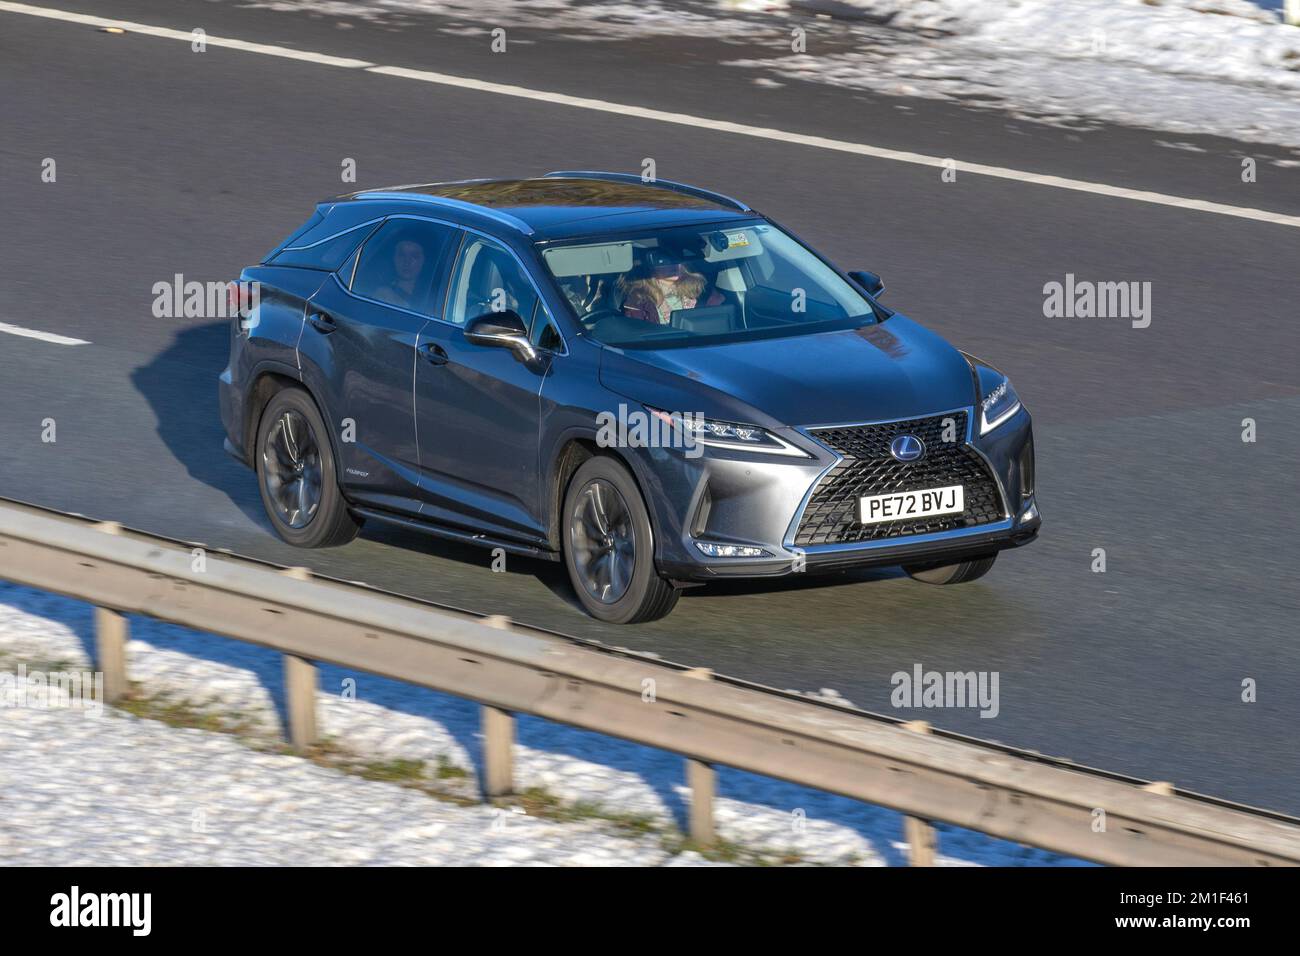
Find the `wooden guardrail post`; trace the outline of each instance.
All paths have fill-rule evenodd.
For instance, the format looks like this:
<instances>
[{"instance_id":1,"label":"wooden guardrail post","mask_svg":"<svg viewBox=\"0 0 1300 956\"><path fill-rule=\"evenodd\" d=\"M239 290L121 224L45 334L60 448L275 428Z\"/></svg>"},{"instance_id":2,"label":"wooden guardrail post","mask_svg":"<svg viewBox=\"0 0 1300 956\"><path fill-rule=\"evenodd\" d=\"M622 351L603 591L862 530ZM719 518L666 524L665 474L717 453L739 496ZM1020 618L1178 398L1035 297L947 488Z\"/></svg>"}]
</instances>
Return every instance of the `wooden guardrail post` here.
<instances>
[{"instance_id":1,"label":"wooden guardrail post","mask_svg":"<svg viewBox=\"0 0 1300 956\"><path fill-rule=\"evenodd\" d=\"M504 796L513 792L513 751L515 735L515 718L511 712L484 704L482 708L482 729L483 793L488 798ZM507 631L510 626L510 618L503 615L491 615L482 619L482 624Z\"/></svg>"},{"instance_id":2,"label":"wooden guardrail post","mask_svg":"<svg viewBox=\"0 0 1300 956\"><path fill-rule=\"evenodd\" d=\"M104 703L113 704L124 698L127 692L126 657L125 648L129 632L129 625L125 615L109 608L98 607L94 609L97 668L104 676L103 692Z\"/></svg>"},{"instance_id":3,"label":"wooden guardrail post","mask_svg":"<svg viewBox=\"0 0 1300 956\"><path fill-rule=\"evenodd\" d=\"M103 694L105 703L111 704L120 701L127 693L126 653L125 648L129 635L129 625L125 615L113 609L96 606L94 610L94 622L96 653L96 668L104 674ZM108 534L121 534L121 525L117 522L102 522L95 525L98 530Z\"/></svg>"},{"instance_id":4,"label":"wooden guardrail post","mask_svg":"<svg viewBox=\"0 0 1300 956\"><path fill-rule=\"evenodd\" d=\"M283 654L288 738L293 747L300 750L308 748L318 741L317 708L318 671L314 662L296 655ZM286 576L298 580L309 580L311 576L310 570L303 567L290 567L281 572Z\"/></svg>"},{"instance_id":5,"label":"wooden guardrail post","mask_svg":"<svg viewBox=\"0 0 1300 956\"><path fill-rule=\"evenodd\" d=\"M930 821L911 816L904 816L904 829L905 839L909 847L909 861L911 866L930 867L935 865L936 847L937 841L934 827ZM908 730L924 734L930 733L930 724L926 721L917 720L904 723L903 727Z\"/></svg>"},{"instance_id":6,"label":"wooden guardrail post","mask_svg":"<svg viewBox=\"0 0 1300 956\"><path fill-rule=\"evenodd\" d=\"M687 784L690 791L689 822L689 835L692 841L701 846L709 846L715 842L716 836L713 811L716 794L716 772L711 764L687 758ZM707 668L694 668L684 672L684 676L704 680L712 680L712 671Z\"/></svg>"}]
</instances>

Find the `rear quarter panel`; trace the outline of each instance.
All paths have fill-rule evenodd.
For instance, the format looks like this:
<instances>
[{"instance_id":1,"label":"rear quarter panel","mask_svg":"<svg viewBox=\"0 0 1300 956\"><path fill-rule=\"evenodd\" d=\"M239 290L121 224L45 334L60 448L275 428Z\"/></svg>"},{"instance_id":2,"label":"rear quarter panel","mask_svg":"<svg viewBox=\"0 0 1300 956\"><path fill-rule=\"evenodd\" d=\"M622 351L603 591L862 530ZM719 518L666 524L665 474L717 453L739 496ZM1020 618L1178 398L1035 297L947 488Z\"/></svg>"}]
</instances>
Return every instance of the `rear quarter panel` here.
<instances>
[{"instance_id":1,"label":"rear quarter panel","mask_svg":"<svg viewBox=\"0 0 1300 956\"><path fill-rule=\"evenodd\" d=\"M270 370L300 378L301 374L297 351L303 326L306 302L328 275L313 270L260 266L244 269L240 281L257 283L258 302L246 319L232 319L230 327L231 343L229 365L220 378L222 416L229 441L238 455L247 460L251 439L247 432L250 412L249 401L258 377Z\"/></svg>"}]
</instances>

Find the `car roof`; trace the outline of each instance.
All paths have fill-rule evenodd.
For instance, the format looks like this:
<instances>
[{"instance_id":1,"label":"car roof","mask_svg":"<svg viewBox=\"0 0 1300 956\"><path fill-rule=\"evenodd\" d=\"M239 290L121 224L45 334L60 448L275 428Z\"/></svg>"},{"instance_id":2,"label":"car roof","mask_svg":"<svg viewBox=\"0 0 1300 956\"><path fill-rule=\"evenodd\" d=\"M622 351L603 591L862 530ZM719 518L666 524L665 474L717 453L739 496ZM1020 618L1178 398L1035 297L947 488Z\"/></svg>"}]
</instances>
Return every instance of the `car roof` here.
<instances>
[{"instance_id":1,"label":"car roof","mask_svg":"<svg viewBox=\"0 0 1300 956\"><path fill-rule=\"evenodd\" d=\"M340 202L384 200L386 204L410 204L409 213L437 211L468 224L506 226L537 241L595 235L630 230L754 218L756 214L744 203L702 188L669 181L642 182L641 177L631 174L581 171L554 173L530 179L487 179L408 185L362 191L338 198Z\"/></svg>"}]
</instances>

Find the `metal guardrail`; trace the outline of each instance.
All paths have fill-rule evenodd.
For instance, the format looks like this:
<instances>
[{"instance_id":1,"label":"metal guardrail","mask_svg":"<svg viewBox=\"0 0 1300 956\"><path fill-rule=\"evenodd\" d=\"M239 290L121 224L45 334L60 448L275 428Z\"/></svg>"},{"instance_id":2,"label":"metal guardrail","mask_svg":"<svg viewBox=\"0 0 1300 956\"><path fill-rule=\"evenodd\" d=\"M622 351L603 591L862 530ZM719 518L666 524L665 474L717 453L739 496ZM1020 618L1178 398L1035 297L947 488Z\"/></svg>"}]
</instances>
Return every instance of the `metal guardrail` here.
<instances>
[{"instance_id":1,"label":"metal guardrail","mask_svg":"<svg viewBox=\"0 0 1300 956\"><path fill-rule=\"evenodd\" d=\"M13 502L0 504L0 578L95 604L98 659L109 702L127 692L126 616L135 613L272 648L285 654L290 740L300 747L315 741L316 663L326 661L477 701L484 709L483 789L488 796L506 795L512 787L513 714L525 713L681 754L688 760L691 836L704 844L713 840L714 765L726 765L894 809L907 815L906 831L914 865L933 862L935 820L1074 857L1115 865L1300 865L1300 819L1235 805L949 734L916 732L927 728L752 685L632 653L464 612L209 549L197 571L191 545Z\"/></svg>"}]
</instances>

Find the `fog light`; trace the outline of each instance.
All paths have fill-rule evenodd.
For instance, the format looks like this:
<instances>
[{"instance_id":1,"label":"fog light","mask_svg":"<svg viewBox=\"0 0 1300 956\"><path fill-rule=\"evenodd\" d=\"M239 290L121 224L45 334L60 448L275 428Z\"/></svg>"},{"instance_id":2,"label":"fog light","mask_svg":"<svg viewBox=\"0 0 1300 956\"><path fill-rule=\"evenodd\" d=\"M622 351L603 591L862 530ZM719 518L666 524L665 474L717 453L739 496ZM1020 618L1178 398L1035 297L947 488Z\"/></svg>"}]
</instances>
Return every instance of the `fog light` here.
<instances>
[{"instance_id":1,"label":"fog light","mask_svg":"<svg viewBox=\"0 0 1300 956\"><path fill-rule=\"evenodd\" d=\"M709 557L727 558L746 558L770 556L770 552L757 547L696 541L696 545L699 550Z\"/></svg>"},{"instance_id":2,"label":"fog light","mask_svg":"<svg viewBox=\"0 0 1300 956\"><path fill-rule=\"evenodd\" d=\"M1039 519L1039 513L1035 502L1030 504L1030 506L1024 511L1019 519L1020 523L1024 523Z\"/></svg>"}]
</instances>

